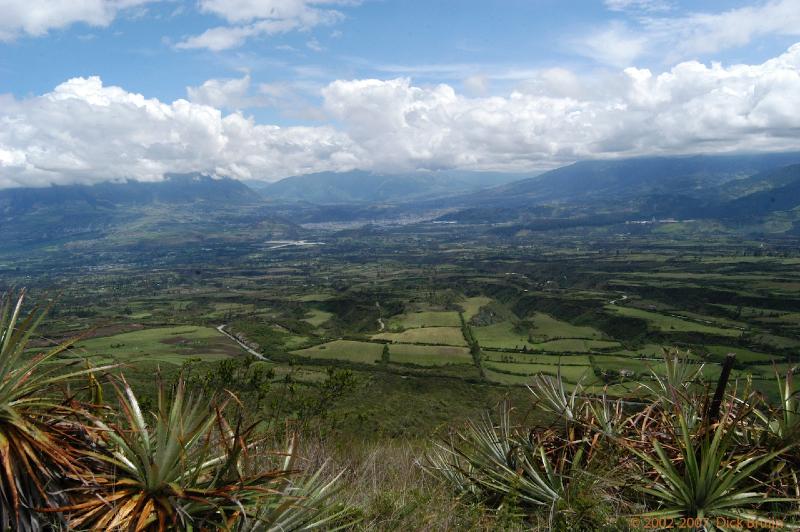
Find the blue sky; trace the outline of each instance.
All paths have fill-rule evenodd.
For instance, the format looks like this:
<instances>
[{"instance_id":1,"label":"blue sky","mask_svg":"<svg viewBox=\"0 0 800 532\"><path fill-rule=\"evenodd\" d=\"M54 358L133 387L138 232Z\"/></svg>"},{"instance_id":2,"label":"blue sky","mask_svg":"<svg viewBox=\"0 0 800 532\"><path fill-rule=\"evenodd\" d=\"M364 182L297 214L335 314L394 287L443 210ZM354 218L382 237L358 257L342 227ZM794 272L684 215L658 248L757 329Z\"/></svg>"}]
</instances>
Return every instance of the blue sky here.
<instances>
[{"instance_id":1,"label":"blue sky","mask_svg":"<svg viewBox=\"0 0 800 532\"><path fill-rule=\"evenodd\" d=\"M0 101L0 117L18 128L0 134L0 186L129 178L157 179L160 172L189 170L269 180L307 171L365 168L401 171L452 167L526 172L563 164L579 158L712 151L795 149L796 123L789 114L800 51L791 48L800 38L800 0L679 2L670 0L551 1L547 0L191 0L0 0ZM680 131L680 112L726 104L719 94L735 94L730 115L688 124ZM154 106L163 106L171 124L159 132L120 127L119 120L136 120L136 112L153 119ZM105 130L109 146L93 146L76 131L66 143L55 129L75 122ZM658 141L650 148L629 138L638 127L654 139L667 135L671 142ZM190 152L195 141L219 153L211 157ZM94 113L97 121L69 120L65 113ZM233 143L247 126L259 141ZM645 123L655 121L676 131L648 131ZM211 108L220 114L200 124L195 118ZM114 164L112 156L124 147L126 164ZM616 113L629 128L622 130L609 118ZM188 100L193 112L175 106L182 98ZM758 103L751 100L758 90L769 92Z\"/></svg>"}]
</instances>

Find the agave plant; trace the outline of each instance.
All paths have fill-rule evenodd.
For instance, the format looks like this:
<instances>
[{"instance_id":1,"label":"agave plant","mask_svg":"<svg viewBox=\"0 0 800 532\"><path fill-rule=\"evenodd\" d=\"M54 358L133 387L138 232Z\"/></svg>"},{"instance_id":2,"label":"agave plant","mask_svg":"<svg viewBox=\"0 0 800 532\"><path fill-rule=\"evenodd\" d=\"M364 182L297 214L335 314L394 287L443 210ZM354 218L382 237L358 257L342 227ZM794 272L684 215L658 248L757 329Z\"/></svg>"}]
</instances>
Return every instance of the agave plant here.
<instances>
[{"instance_id":1,"label":"agave plant","mask_svg":"<svg viewBox=\"0 0 800 532\"><path fill-rule=\"evenodd\" d=\"M561 369L559 365L556 378L548 375L534 375L532 384L527 388L538 402L541 409L545 411L556 415L563 418L567 421L573 421L577 415L577 399L578 395L583 389L580 382L576 385L571 394L567 394L561 374Z\"/></svg>"},{"instance_id":2,"label":"agave plant","mask_svg":"<svg viewBox=\"0 0 800 532\"><path fill-rule=\"evenodd\" d=\"M336 530L350 526L354 523L349 509L334 502L334 498L339 492L337 484L342 472L330 478L325 477L326 464L310 475L295 477L290 474L297 470L296 462L297 456L295 451L296 437L292 437L280 469L288 474L276 482L273 493L260 499L251 517L244 515L238 520L237 532L256 532L317 529Z\"/></svg>"},{"instance_id":3,"label":"agave plant","mask_svg":"<svg viewBox=\"0 0 800 532\"><path fill-rule=\"evenodd\" d=\"M163 385L159 386L157 408L149 424L131 387L122 377L119 385L115 385L122 417L118 422L95 419L95 425L101 440L100 450L84 450L84 456L97 464L93 482L72 494L78 503L59 509L69 515L69 527L77 529L104 529L141 531L234 529L249 530L266 530L294 528L298 523L309 529L326 523L329 498L333 492L333 481L322 482L319 473L292 483L294 448L290 448L282 465L249 475L243 473L243 458L256 443L247 444L250 430L233 429L224 416L225 404L215 407L205 398L188 396L183 379L179 379L171 398Z\"/></svg>"},{"instance_id":4,"label":"agave plant","mask_svg":"<svg viewBox=\"0 0 800 532\"><path fill-rule=\"evenodd\" d=\"M14 303L12 294L7 294L0 303L0 462L2 466L0 474L0 529L35 530L53 518L53 514L42 514L38 509L52 509L65 503L65 497L62 490L70 481L78 479L83 475L76 457L71 425L62 419L74 413L58 400L54 389L77 376L108 368L87 369L71 372L64 369L64 365L51 363L55 357L70 347L73 342L66 342L40 354L30 357L27 352L30 340L47 311L35 309L25 317L20 317L25 296L24 290Z\"/></svg>"},{"instance_id":5,"label":"agave plant","mask_svg":"<svg viewBox=\"0 0 800 532\"><path fill-rule=\"evenodd\" d=\"M796 385L793 380L793 372L789 368L785 380L776 372L776 381L779 401L778 407L769 411L758 410L754 413L762 422L768 434L781 445L797 440L800 436L800 385Z\"/></svg>"},{"instance_id":6,"label":"agave plant","mask_svg":"<svg viewBox=\"0 0 800 532\"><path fill-rule=\"evenodd\" d=\"M458 486L464 492L469 492L502 502L511 497L518 503L530 506L551 506L562 497L565 489L564 478L554 470L542 446L530 443L526 438L514 433L510 424L510 409L504 404L499 425L495 425L487 415L480 423L468 422L464 431L457 434L449 444L439 444L434 452L429 455L429 472L448 480Z\"/></svg>"},{"instance_id":7,"label":"agave plant","mask_svg":"<svg viewBox=\"0 0 800 532\"><path fill-rule=\"evenodd\" d=\"M265 490L270 481L287 473L271 472L248 479L237 478L238 461L242 448L237 434L232 434L221 413L221 408L213 408L207 400L186 396L184 381L179 381L171 401L163 385L159 386L158 405L152 424L148 422L132 389L123 378L120 386L115 385L121 410L120 422L95 419L94 423L101 441L98 450L87 449L83 451L87 459L94 460L96 472L92 483L72 495L79 503L64 507L60 510L69 514L69 527L77 529L165 530L169 528L228 528L246 505Z\"/></svg>"},{"instance_id":8,"label":"agave plant","mask_svg":"<svg viewBox=\"0 0 800 532\"><path fill-rule=\"evenodd\" d=\"M740 451L736 447L734 425L737 420L730 420L730 410L726 420L720 422L710 431L699 430L693 433L689 426L686 408L675 415L678 427L671 428L669 442L677 455L673 457L657 439L652 439L652 452L646 452L633 446L628 449L651 468L655 478L652 482L638 487L640 491L653 497L654 501L660 508L644 515L652 517L712 519L719 518L753 520L774 524L775 528L786 525L779 520L772 519L755 510L766 503L787 502L792 499L770 497L763 491L755 478L755 474L786 449L770 453Z\"/></svg>"}]
</instances>

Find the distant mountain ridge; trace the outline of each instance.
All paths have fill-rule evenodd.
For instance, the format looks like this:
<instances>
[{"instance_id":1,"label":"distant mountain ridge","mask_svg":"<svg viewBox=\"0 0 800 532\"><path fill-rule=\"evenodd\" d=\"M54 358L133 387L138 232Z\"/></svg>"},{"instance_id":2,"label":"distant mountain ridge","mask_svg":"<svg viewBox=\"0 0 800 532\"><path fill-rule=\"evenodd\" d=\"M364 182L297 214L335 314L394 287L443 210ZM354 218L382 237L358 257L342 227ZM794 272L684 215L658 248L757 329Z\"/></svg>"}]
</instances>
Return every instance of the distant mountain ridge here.
<instances>
[{"instance_id":1,"label":"distant mountain ridge","mask_svg":"<svg viewBox=\"0 0 800 532\"><path fill-rule=\"evenodd\" d=\"M227 178L218 179L200 174L168 174L163 181L153 182L128 181L124 182L105 182L92 185L64 185L39 188L17 188L0 190L0 214L10 215L21 214L38 209L73 207L79 207L92 210L153 203L172 204L186 204L200 201L227 204L241 202L252 203L256 196L252 190L239 181Z\"/></svg>"},{"instance_id":2,"label":"distant mountain ridge","mask_svg":"<svg viewBox=\"0 0 800 532\"><path fill-rule=\"evenodd\" d=\"M493 187L520 179L520 174L493 172L471 172L451 171L429 172L414 172L399 174L386 174L357 170L346 172L325 172L289 177L273 183L246 182L248 185L257 190L267 199L291 202L304 202L323 205L354 203L378 203L423 200L454 195Z\"/></svg>"},{"instance_id":3,"label":"distant mountain ridge","mask_svg":"<svg viewBox=\"0 0 800 532\"><path fill-rule=\"evenodd\" d=\"M498 199L518 202L569 202L576 203L606 199L616 200L649 194L680 193L687 196L700 198L719 197L721 186L752 176L757 173L800 162L800 152L751 155L704 155L680 157L649 157L619 160L582 161L544 173L538 176L518 181L483 192L474 198L482 203Z\"/></svg>"},{"instance_id":4,"label":"distant mountain ridge","mask_svg":"<svg viewBox=\"0 0 800 532\"><path fill-rule=\"evenodd\" d=\"M536 220L561 216L596 216L616 212L620 219L661 217L694 218L727 218L762 216L775 211L792 209L800 205L799 181L800 153L777 153L775 154L674 157L654 157L609 161L583 161L530 178L490 189L444 200L454 211L441 218L445 220L475 223L499 223L517 220ZM780 201L773 200L780 195Z\"/></svg>"}]
</instances>

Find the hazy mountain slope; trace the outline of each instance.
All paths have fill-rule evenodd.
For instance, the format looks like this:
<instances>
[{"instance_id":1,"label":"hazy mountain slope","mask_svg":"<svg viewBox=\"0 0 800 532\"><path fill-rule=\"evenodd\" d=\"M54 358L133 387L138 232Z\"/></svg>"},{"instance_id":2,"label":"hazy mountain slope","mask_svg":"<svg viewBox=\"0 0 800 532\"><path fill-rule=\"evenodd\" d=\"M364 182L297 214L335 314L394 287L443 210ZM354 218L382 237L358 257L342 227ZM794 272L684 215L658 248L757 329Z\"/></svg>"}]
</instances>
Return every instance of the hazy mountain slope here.
<instances>
[{"instance_id":1,"label":"hazy mountain slope","mask_svg":"<svg viewBox=\"0 0 800 532\"><path fill-rule=\"evenodd\" d=\"M6 248L71 243L81 240L109 239L126 244L145 240L160 241L165 245L187 239L226 238L242 230L267 237L296 235L298 229L291 223L258 208L264 203L256 193L240 182L232 179L216 179L191 173L187 175L172 175L160 182L148 183L132 182L0 190L0 238Z\"/></svg>"},{"instance_id":2,"label":"hazy mountain slope","mask_svg":"<svg viewBox=\"0 0 800 532\"><path fill-rule=\"evenodd\" d=\"M439 172L423 172L400 174L382 174L356 170L348 172L326 172L290 177L271 184L252 182L247 182L251 187L256 188L267 199L297 202L306 202L323 205L349 203L371 203L398 202L450 196L480 189L492 187L519 179L519 174L445 171Z\"/></svg>"},{"instance_id":3,"label":"hazy mountain slope","mask_svg":"<svg viewBox=\"0 0 800 532\"><path fill-rule=\"evenodd\" d=\"M510 205L550 202L576 203L599 200L617 200L652 194L679 194L692 197L713 199L720 197L723 185L743 179L765 170L800 162L800 153L779 154L673 157L654 157L609 161L584 161L550 171L533 178L525 179L492 189L464 199L483 204L487 202L506 202Z\"/></svg>"},{"instance_id":4,"label":"hazy mountain slope","mask_svg":"<svg viewBox=\"0 0 800 532\"><path fill-rule=\"evenodd\" d=\"M744 196L730 202L723 206L720 215L738 218L753 216L761 216L778 211L787 211L800 207L800 164L785 167L756 177L752 183L759 185L765 189Z\"/></svg>"},{"instance_id":5,"label":"hazy mountain slope","mask_svg":"<svg viewBox=\"0 0 800 532\"><path fill-rule=\"evenodd\" d=\"M79 207L90 211L117 206L144 205L153 203L184 204L201 201L215 204L247 202L252 203L255 196L252 190L242 183L231 179L215 179L197 174L171 175L159 182L140 182L132 181L120 183L109 182L92 185L79 185L55 186L40 188L20 188L0 190L0 215L20 214L40 209L57 210L72 207Z\"/></svg>"}]
</instances>

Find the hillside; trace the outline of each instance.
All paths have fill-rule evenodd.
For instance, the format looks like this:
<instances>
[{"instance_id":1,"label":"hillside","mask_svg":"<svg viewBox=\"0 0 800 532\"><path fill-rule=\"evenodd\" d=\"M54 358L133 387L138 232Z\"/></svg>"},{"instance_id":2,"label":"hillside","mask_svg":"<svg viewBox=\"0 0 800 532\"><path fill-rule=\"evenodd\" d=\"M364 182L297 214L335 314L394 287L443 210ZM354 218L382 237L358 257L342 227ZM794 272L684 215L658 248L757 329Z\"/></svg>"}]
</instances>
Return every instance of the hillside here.
<instances>
[{"instance_id":1,"label":"hillside","mask_svg":"<svg viewBox=\"0 0 800 532\"><path fill-rule=\"evenodd\" d=\"M582 161L550 171L535 177L513 182L471 197L472 201L546 202L571 203L635 197L645 195L681 192L685 196L704 198L719 198L724 192L722 186L764 171L800 162L800 153L782 153L778 154L674 157L653 157L606 161Z\"/></svg>"},{"instance_id":2,"label":"hillside","mask_svg":"<svg viewBox=\"0 0 800 532\"><path fill-rule=\"evenodd\" d=\"M348 172L326 172L290 177L271 184L248 182L250 186L258 190L265 198L289 202L305 202L323 205L349 203L375 203L411 201L450 196L496 186L514 181L520 177L516 174L502 173L449 171L445 172L422 172L399 174L383 174L357 170Z\"/></svg>"},{"instance_id":3,"label":"hillside","mask_svg":"<svg viewBox=\"0 0 800 532\"><path fill-rule=\"evenodd\" d=\"M93 185L73 185L38 188L17 188L0 190L0 215L15 215L28 213L41 209L76 207L90 210L157 203L166 204L187 204L197 202L208 202L214 204L253 203L253 192L241 182L229 178L217 179L199 174L169 174L161 182L146 182L130 181L118 183L106 182Z\"/></svg>"},{"instance_id":4,"label":"hillside","mask_svg":"<svg viewBox=\"0 0 800 532\"><path fill-rule=\"evenodd\" d=\"M111 240L127 245L148 240L166 242L195 241L218 236L227 238L236 233L233 229L257 231L266 235L288 236L296 234L296 228L292 223L277 217L268 210L259 210L263 203L255 192L242 183L232 179L217 179L197 174L169 175L161 182L128 182L12 189L0 190L0 234L6 250L27 246L28 251L37 246L95 240L94 245Z\"/></svg>"}]
</instances>

